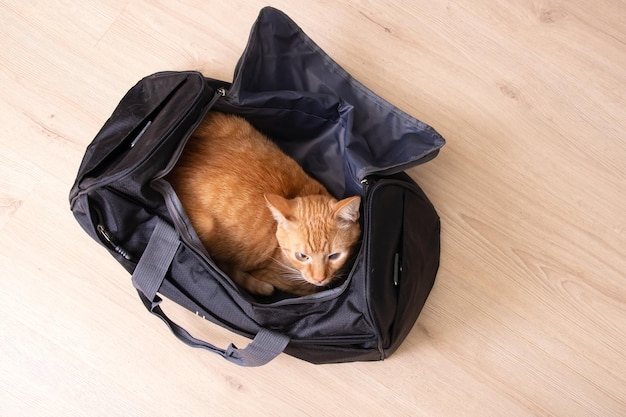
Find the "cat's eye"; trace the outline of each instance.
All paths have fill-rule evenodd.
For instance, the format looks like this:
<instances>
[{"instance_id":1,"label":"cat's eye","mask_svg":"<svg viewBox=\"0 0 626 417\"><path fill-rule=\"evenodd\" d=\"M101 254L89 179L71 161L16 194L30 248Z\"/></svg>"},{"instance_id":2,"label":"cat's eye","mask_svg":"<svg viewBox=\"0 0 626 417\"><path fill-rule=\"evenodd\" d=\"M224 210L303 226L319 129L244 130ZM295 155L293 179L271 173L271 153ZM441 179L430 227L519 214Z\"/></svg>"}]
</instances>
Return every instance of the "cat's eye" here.
<instances>
[{"instance_id":1,"label":"cat's eye","mask_svg":"<svg viewBox=\"0 0 626 417\"><path fill-rule=\"evenodd\" d=\"M335 260L339 259L339 258L341 255L341 253L332 253L334 254L330 254L328 257L329 260Z\"/></svg>"},{"instance_id":2,"label":"cat's eye","mask_svg":"<svg viewBox=\"0 0 626 417\"><path fill-rule=\"evenodd\" d=\"M305 254L301 253L295 253L295 256L297 260L304 262L308 260L309 258L309 256Z\"/></svg>"}]
</instances>

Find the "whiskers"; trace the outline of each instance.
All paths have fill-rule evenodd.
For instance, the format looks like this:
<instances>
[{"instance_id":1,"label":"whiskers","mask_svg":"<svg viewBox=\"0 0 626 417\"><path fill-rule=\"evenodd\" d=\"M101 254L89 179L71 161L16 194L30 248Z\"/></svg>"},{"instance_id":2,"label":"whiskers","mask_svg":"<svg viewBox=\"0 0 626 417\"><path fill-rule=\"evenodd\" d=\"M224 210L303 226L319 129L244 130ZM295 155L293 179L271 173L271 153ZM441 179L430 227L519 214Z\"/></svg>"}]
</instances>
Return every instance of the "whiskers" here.
<instances>
[{"instance_id":1,"label":"whiskers","mask_svg":"<svg viewBox=\"0 0 626 417\"><path fill-rule=\"evenodd\" d=\"M300 271L293 267L273 257L270 258L281 268L275 272L283 278L293 281L302 282L306 282L303 277Z\"/></svg>"}]
</instances>

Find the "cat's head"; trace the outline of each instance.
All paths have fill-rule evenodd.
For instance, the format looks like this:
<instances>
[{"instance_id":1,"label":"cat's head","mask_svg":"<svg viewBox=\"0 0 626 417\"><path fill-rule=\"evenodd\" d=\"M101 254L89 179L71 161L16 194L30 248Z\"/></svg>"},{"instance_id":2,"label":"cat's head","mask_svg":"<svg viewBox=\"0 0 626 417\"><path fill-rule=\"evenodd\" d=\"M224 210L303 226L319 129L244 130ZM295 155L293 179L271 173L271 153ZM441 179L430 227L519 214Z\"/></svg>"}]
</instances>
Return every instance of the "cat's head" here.
<instances>
[{"instance_id":1,"label":"cat's head","mask_svg":"<svg viewBox=\"0 0 626 417\"><path fill-rule=\"evenodd\" d=\"M330 197L322 195L314 195L289 199L272 194L265 195L268 206L277 222L277 229L276 236L284 256L294 269L299 271L303 279L309 283L318 286L324 286L330 283L339 269L343 266L350 256L352 250L360 235L359 216L360 197L351 197L338 201Z\"/></svg>"}]
</instances>

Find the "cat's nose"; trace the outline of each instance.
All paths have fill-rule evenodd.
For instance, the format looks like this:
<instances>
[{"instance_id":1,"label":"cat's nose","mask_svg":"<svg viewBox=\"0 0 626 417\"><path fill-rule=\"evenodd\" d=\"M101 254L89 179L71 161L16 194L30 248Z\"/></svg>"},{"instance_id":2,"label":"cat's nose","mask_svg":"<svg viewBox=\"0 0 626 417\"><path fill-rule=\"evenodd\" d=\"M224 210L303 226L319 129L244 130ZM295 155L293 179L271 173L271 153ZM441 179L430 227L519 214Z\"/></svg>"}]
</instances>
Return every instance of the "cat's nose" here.
<instances>
[{"instance_id":1,"label":"cat's nose","mask_svg":"<svg viewBox=\"0 0 626 417\"><path fill-rule=\"evenodd\" d=\"M314 284L318 285L322 285L322 284L326 279L325 275L320 275L316 274L311 277Z\"/></svg>"},{"instance_id":2,"label":"cat's nose","mask_svg":"<svg viewBox=\"0 0 626 417\"><path fill-rule=\"evenodd\" d=\"M327 272L325 266L326 265L314 263L313 264L309 271L309 277L311 282L316 285L323 285L323 282L325 282L327 277Z\"/></svg>"}]
</instances>

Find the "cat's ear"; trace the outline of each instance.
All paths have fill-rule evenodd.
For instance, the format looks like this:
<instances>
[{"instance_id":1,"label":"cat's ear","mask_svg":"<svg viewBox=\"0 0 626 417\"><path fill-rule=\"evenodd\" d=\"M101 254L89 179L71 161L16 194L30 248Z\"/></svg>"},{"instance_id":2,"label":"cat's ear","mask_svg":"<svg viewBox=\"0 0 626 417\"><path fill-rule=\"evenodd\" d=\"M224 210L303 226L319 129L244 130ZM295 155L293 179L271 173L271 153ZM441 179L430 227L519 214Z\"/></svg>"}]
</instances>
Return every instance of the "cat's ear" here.
<instances>
[{"instance_id":1,"label":"cat's ear","mask_svg":"<svg viewBox=\"0 0 626 417\"><path fill-rule=\"evenodd\" d=\"M293 220L293 215L295 207L293 201L286 199L285 198L275 194L264 194L267 205L276 221L280 224L287 225L289 221Z\"/></svg>"},{"instance_id":2,"label":"cat's ear","mask_svg":"<svg viewBox=\"0 0 626 417\"><path fill-rule=\"evenodd\" d=\"M337 220L352 223L354 223L358 221L360 215L359 210L361 199L359 196L354 196L339 201L335 203L334 210L334 215Z\"/></svg>"}]
</instances>

